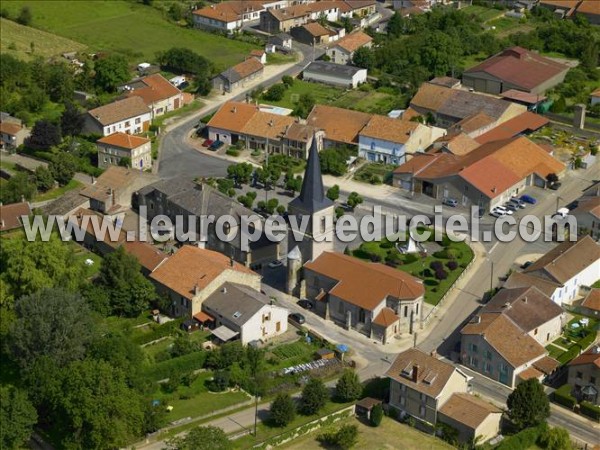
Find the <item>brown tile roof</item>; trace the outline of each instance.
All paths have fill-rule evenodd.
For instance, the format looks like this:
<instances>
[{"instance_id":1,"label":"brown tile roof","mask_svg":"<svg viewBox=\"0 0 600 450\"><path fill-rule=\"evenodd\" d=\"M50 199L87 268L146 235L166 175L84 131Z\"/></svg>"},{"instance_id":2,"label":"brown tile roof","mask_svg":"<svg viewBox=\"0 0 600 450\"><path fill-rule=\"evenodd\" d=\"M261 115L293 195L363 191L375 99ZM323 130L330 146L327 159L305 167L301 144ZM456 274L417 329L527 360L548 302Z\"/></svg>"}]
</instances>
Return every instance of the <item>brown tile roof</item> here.
<instances>
[{"instance_id":1,"label":"brown tile roof","mask_svg":"<svg viewBox=\"0 0 600 450\"><path fill-rule=\"evenodd\" d=\"M513 89L511 89L501 93L500 96L503 98L533 105L545 100L547 97L543 95L529 93Z\"/></svg>"},{"instance_id":2,"label":"brown tile roof","mask_svg":"<svg viewBox=\"0 0 600 450\"><path fill-rule=\"evenodd\" d=\"M386 328L398 322L399 318L391 308L385 306L380 312L372 322L376 324L382 326Z\"/></svg>"},{"instance_id":3,"label":"brown tile roof","mask_svg":"<svg viewBox=\"0 0 600 450\"><path fill-rule=\"evenodd\" d=\"M544 356L544 357L534 362L533 365L534 367L542 372L547 375L551 374L555 370L562 364L549 356Z\"/></svg>"},{"instance_id":4,"label":"brown tile roof","mask_svg":"<svg viewBox=\"0 0 600 450\"><path fill-rule=\"evenodd\" d=\"M285 133L285 137L291 140L301 142L310 142L316 130L315 127L296 122L293 122L289 127Z\"/></svg>"},{"instance_id":5,"label":"brown tile roof","mask_svg":"<svg viewBox=\"0 0 600 450\"><path fill-rule=\"evenodd\" d=\"M136 96L116 101L89 111L87 113L97 120L101 125L108 125L128 119L150 113L149 109L141 98Z\"/></svg>"},{"instance_id":6,"label":"brown tile roof","mask_svg":"<svg viewBox=\"0 0 600 450\"><path fill-rule=\"evenodd\" d=\"M461 120L452 127L466 133L471 133L490 125L495 122L496 119L493 118L483 112L478 112Z\"/></svg>"},{"instance_id":7,"label":"brown tile roof","mask_svg":"<svg viewBox=\"0 0 600 450\"><path fill-rule=\"evenodd\" d=\"M141 176L139 171L127 168L116 166L109 166L97 179L95 184L88 186L81 191L81 195L102 201L106 199L110 196L110 190L119 191L129 186L137 180Z\"/></svg>"},{"instance_id":8,"label":"brown tile roof","mask_svg":"<svg viewBox=\"0 0 600 450\"><path fill-rule=\"evenodd\" d=\"M406 143L410 138L413 132L419 128L424 126L416 122L402 120L400 119L393 119L386 116L374 115L363 129L359 133L359 135L365 136L397 143Z\"/></svg>"},{"instance_id":9,"label":"brown tile roof","mask_svg":"<svg viewBox=\"0 0 600 450\"><path fill-rule=\"evenodd\" d=\"M572 360L569 364L569 366L585 365L589 364L593 364L600 369L600 346L597 341L591 348L584 352L576 358Z\"/></svg>"},{"instance_id":10,"label":"brown tile roof","mask_svg":"<svg viewBox=\"0 0 600 450\"><path fill-rule=\"evenodd\" d=\"M402 114L402 119L405 120L410 120L416 117L420 117L422 115L409 106Z\"/></svg>"},{"instance_id":11,"label":"brown tile roof","mask_svg":"<svg viewBox=\"0 0 600 450\"><path fill-rule=\"evenodd\" d=\"M324 130L326 135L325 138L329 140L345 143L352 144L357 142L358 134L372 118L371 114L324 105L315 105L307 118L307 123L312 126Z\"/></svg>"},{"instance_id":12,"label":"brown tile roof","mask_svg":"<svg viewBox=\"0 0 600 450\"><path fill-rule=\"evenodd\" d=\"M324 252L316 260L306 263L304 268L323 275L339 282L329 291L329 295L335 295L343 300L371 311L389 296L406 300L416 299L424 295L424 287L420 280L402 271L377 263L369 263L353 257L333 252Z\"/></svg>"},{"instance_id":13,"label":"brown tile roof","mask_svg":"<svg viewBox=\"0 0 600 450\"><path fill-rule=\"evenodd\" d=\"M111 219L95 211L83 207L76 210L72 215L68 217L69 221L76 224L81 229L85 226L85 232L92 237L97 242L103 242L111 247L115 249L125 242L126 238L126 234L124 230L120 229L118 234L114 240L110 233L102 235L96 232L98 230L93 226L94 221L101 226L104 221L111 221Z\"/></svg>"},{"instance_id":14,"label":"brown tile roof","mask_svg":"<svg viewBox=\"0 0 600 450\"><path fill-rule=\"evenodd\" d=\"M498 140L508 139L523 133L538 130L549 123L549 119L534 113L527 111L514 118L507 121L497 126L491 130L475 138L478 143L483 144Z\"/></svg>"},{"instance_id":15,"label":"brown tile roof","mask_svg":"<svg viewBox=\"0 0 600 450\"><path fill-rule=\"evenodd\" d=\"M529 379L535 378L536 379L541 379L544 375L544 373L537 369L533 366L531 366L526 369L522 371L518 374L518 376L521 380L525 381Z\"/></svg>"},{"instance_id":16,"label":"brown tile roof","mask_svg":"<svg viewBox=\"0 0 600 450\"><path fill-rule=\"evenodd\" d=\"M600 288L591 289L586 296L580 306L586 307L586 308L600 312Z\"/></svg>"},{"instance_id":17,"label":"brown tile roof","mask_svg":"<svg viewBox=\"0 0 600 450\"><path fill-rule=\"evenodd\" d=\"M358 31L353 33L348 34L344 37L336 42L334 46L342 48L348 52L351 53L364 46L372 42L372 37L362 31Z\"/></svg>"},{"instance_id":18,"label":"brown tile roof","mask_svg":"<svg viewBox=\"0 0 600 450\"><path fill-rule=\"evenodd\" d=\"M504 314L508 317L525 332L530 332L563 314L562 308L551 300L550 298L535 287L522 287L524 288L502 289L482 308L481 313L499 313Z\"/></svg>"},{"instance_id":19,"label":"brown tile roof","mask_svg":"<svg viewBox=\"0 0 600 450\"><path fill-rule=\"evenodd\" d=\"M194 296L195 287L204 289L221 274L229 270L260 276L248 268L236 262L231 262L230 258L217 252L188 245L184 246L171 256L150 274L151 278L184 297L190 299Z\"/></svg>"},{"instance_id":20,"label":"brown tile roof","mask_svg":"<svg viewBox=\"0 0 600 450\"><path fill-rule=\"evenodd\" d=\"M399 354L386 373L386 376L406 386L431 397L436 398L441 394L452 375L457 370L452 365L429 355L415 348L412 348ZM416 377L413 370L418 365Z\"/></svg>"},{"instance_id":21,"label":"brown tile roof","mask_svg":"<svg viewBox=\"0 0 600 450\"><path fill-rule=\"evenodd\" d=\"M597 89L591 93L591 96L598 97L600 97L600 88Z\"/></svg>"},{"instance_id":22,"label":"brown tile roof","mask_svg":"<svg viewBox=\"0 0 600 450\"><path fill-rule=\"evenodd\" d=\"M373 398L371 397L366 397L362 399L358 401L357 400L356 406L362 407L366 409L371 410L375 405L379 405L383 403L382 400Z\"/></svg>"},{"instance_id":23,"label":"brown tile roof","mask_svg":"<svg viewBox=\"0 0 600 450\"><path fill-rule=\"evenodd\" d=\"M460 156L464 155L470 152L481 145L477 141L466 134L461 132L455 132L441 137L436 140L436 143L442 143L445 148L450 152L455 155Z\"/></svg>"},{"instance_id":24,"label":"brown tile roof","mask_svg":"<svg viewBox=\"0 0 600 450\"><path fill-rule=\"evenodd\" d=\"M596 15L600 15L600 3L596 0L583 0L579 5L576 10L577 13L591 14Z\"/></svg>"},{"instance_id":25,"label":"brown tile roof","mask_svg":"<svg viewBox=\"0 0 600 450\"><path fill-rule=\"evenodd\" d=\"M243 132L252 136L265 137L272 139L280 139L285 134L286 128L295 123L295 119L290 116L285 116L259 111L257 111L248 121L244 127Z\"/></svg>"},{"instance_id":26,"label":"brown tile roof","mask_svg":"<svg viewBox=\"0 0 600 450\"><path fill-rule=\"evenodd\" d=\"M151 272L155 270L161 263L167 259L167 255L152 245L146 242L136 241L125 241L122 245L126 252L136 257L141 266Z\"/></svg>"},{"instance_id":27,"label":"brown tile roof","mask_svg":"<svg viewBox=\"0 0 600 450\"><path fill-rule=\"evenodd\" d=\"M507 189L516 184L523 179L513 172L510 167L498 163L498 161L492 158L484 158L467 167L460 172L459 176L465 180L489 198L494 198L500 195Z\"/></svg>"},{"instance_id":28,"label":"brown tile roof","mask_svg":"<svg viewBox=\"0 0 600 450\"><path fill-rule=\"evenodd\" d=\"M470 74L483 72L502 80L525 89L533 89L560 73L568 71L569 67L565 65L520 47L513 47L503 51L496 55L486 60L480 64L465 71L466 74Z\"/></svg>"},{"instance_id":29,"label":"brown tile roof","mask_svg":"<svg viewBox=\"0 0 600 450\"><path fill-rule=\"evenodd\" d=\"M30 216L32 212L28 202L22 202L20 203L16 203L4 205L0 205L0 231L5 231L19 228L23 225L21 220L21 216Z\"/></svg>"},{"instance_id":30,"label":"brown tile roof","mask_svg":"<svg viewBox=\"0 0 600 450\"><path fill-rule=\"evenodd\" d=\"M302 26L309 34L315 37L326 36L335 34L334 32L326 28L317 22L312 22L306 24Z\"/></svg>"},{"instance_id":31,"label":"brown tile roof","mask_svg":"<svg viewBox=\"0 0 600 450\"><path fill-rule=\"evenodd\" d=\"M429 83L442 86L449 88L452 88L458 84L460 84L460 80L458 79L446 76L441 76L443 77L436 77L429 81Z\"/></svg>"},{"instance_id":32,"label":"brown tile roof","mask_svg":"<svg viewBox=\"0 0 600 450\"><path fill-rule=\"evenodd\" d=\"M313 3L294 5L286 8L274 9L269 9L268 12L270 14L279 21L285 21L309 15L312 12L318 12L336 8L347 7L343 2L331 1L321 1Z\"/></svg>"},{"instance_id":33,"label":"brown tile roof","mask_svg":"<svg viewBox=\"0 0 600 450\"><path fill-rule=\"evenodd\" d=\"M205 322L211 321L214 322L215 320L214 318L205 312L203 311L201 311L199 312L193 316L195 319L199 321L204 323Z\"/></svg>"},{"instance_id":34,"label":"brown tile roof","mask_svg":"<svg viewBox=\"0 0 600 450\"><path fill-rule=\"evenodd\" d=\"M15 123L7 122L0 122L0 132L3 134L14 136L20 131L24 128L20 125Z\"/></svg>"},{"instance_id":35,"label":"brown tile roof","mask_svg":"<svg viewBox=\"0 0 600 450\"><path fill-rule=\"evenodd\" d=\"M556 290L560 285L554 282L519 272L513 272L505 282L503 287L508 289L534 286L539 290L548 296L552 296Z\"/></svg>"},{"instance_id":36,"label":"brown tile roof","mask_svg":"<svg viewBox=\"0 0 600 450\"><path fill-rule=\"evenodd\" d=\"M219 109L211 119L207 125L210 127L220 128L225 130L229 130L234 132L241 133L248 122L258 111L258 106L240 102L228 102L219 108Z\"/></svg>"},{"instance_id":37,"label":"brown tile roof","mask_svg":"<svg viewBox=\"0 0 600 450\"><path fill-rule=\"evenodd\" d=\"M142 99L146 105L150 106L155 102L165 100L175 96L181 95L181 91L161 75L157 73L143 78L140 81L146 86L144 87L135 89L127 93L127 97L138 97Z\"/></svg>"},{"instance_id":38,"label":"brown tile roof","mask_svg":"<svg viewBox=\"0 0 600 450\"><path fill-rule=\"evenodd\" d=\"M489 415L494 413L501 414L502 410L491 404L481 399L467 393L454 393L442 406L438 411L473 430L477 429Z\"/></svg>"},{"instance_id":39,"label":"brown tile roof","mask_svg":"<svg viewBox=\"0 0 600 450\"><path fill-rule=\"evenodd\" d=\"M442 107L454 94L453 90L444 86L428 83L423 83L413 98L412 98L410 103L412 107L420 107L429 110L436 111Z\"/></svg>"},{"instance_id":40,"label":"brown tile roof","mask_svg":"<svg viewBox=\"0 0 600 450\"><path fill-rule=\"evenodd\" d=\"M563 242L547 253L522 272L553 281L562 285L582 271L600 259L600 245L596 242L588 235L587 235L575 242L567 241Z\"/></svg>"},{"instance_id":41,"label":"brown tile roof","mask_svg":"<svg viewBox=\"0 0 600 450\"><path fill-rule=\"evenodd\" d=\"M97 143L105 144L117 147L131 150L139 147L145 144L150 142L150 139L138 136L131 135L126 133L118 132L99 139Z\"/></svg>"},{"instance_id":42,"label":"brown tile roof","mask_svg":"<svg viewBox=\"0 0 600 450\"><path fill-rule=\"evenodd\" d=\"M234 22L241 18L241 12L243 11L242 4L246 5L250 8L255 9L251 2L249 2L230 0L231 1L226 1L215 4L193 11L193 14L222 22ZM259 10L263 9L261 4Z\"/></svg>"},{"instance_id":43,"label":"brown tile roof","mask_svg":"<svg viewBox=\"0 0 600 450\"><path fill-rule=\"evenodd\" d=\"M239 76L242 80L247 77L264 69L263 65L258 59L251 57L240 63L234 66L233 66L231 70L235 71Z\"/></svg>"},{"instance_id":44,"label":"brown tile roof","mask_svg":"<svg viewBox=\"0 0 600 450\"><path fill-rule=\"evenodd\" d=\"M538 359L546 354L545 349L537 341L522 330L508 317L504 314L496 313L482 313L477 315L466 325L461 329L461 335L480 335L493 348L510 364L514 367L518 367L533 360Z\"/></svg>"},{"instance_id":45,"label":"brown tile roof","mask_svg":"<svg viewBox=\"0 0 600 450\"><path fill-rule=\"evenodd\" d=\"M598 218L600 218L600 197L594 196L596 197L591 197L580 200L578 206L573 210L571 212L572 215L576 215L580 213L589 213L593 215Z\"/></svg>"}]
</instances>

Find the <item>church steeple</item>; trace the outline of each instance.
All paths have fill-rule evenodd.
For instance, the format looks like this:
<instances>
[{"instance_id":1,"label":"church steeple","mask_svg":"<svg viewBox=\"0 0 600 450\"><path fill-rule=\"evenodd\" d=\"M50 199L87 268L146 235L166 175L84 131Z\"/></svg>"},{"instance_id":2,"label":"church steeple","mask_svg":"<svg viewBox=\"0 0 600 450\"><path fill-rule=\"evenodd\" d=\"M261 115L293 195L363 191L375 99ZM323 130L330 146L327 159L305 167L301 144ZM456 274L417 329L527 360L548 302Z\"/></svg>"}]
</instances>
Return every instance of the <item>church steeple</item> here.
<instances>
[{"instance_id":1,"label":"church steeple","mask_svg":"<svg viewBox=\"0 0 600 450\"><path fill-rule=\"evenodd\" d=\"M299 196L290 202L290 206L299 210L306 214L311 214L329 207L333 205L332 201L326 197L323 184L318 151L318 144L316 134L313 138L311 146L301 189Z\"/></svg>"}]
</instances>

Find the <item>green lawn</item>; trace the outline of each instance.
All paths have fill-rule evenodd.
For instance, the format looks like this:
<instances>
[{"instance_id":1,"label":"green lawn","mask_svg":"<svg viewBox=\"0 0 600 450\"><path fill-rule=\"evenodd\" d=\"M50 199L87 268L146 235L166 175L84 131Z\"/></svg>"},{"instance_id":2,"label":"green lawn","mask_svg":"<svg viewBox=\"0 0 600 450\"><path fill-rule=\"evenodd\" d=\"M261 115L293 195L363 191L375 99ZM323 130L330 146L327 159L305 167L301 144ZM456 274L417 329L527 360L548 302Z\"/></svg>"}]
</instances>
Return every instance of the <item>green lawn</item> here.
<instances>
[{"instance_id":1,"label":"green lawn","mask_svg":"<svg viewBox=\"0 0 600 450\"><path fill-rule=\"evenodd\" d=\"M478 18L483 22L485 22L501 16L503 15L505 11L500 10L481 6L471 5L460 10L469 15L472 15Z\"/></svg>"},{"instance_id":2,"label":"green lawn","mask_svg":"<svg viewBox=\"0 0 600 450\"><path fill-rule=\"evenodd\" d=\"M364 164L354 175L355 180L377 185L391 180L391 176L392 172L397 166L389 164L377 163Z\"/></svg>"},{"instance_id":3,"label":"green lawn","mask_svg":"<svg viewBox=\"0 0 600 450\"><path fill-rule=\"evenodd\" d=\"M473 258L473 252L465 242L451 242L445 238L445 251L449 251L454 254L452 259L444 257L448 255L435 255L429 254L423 257L418 254L401 255L390 241L386 239L379 241L362 243L359 248L353 251L353 256L366 260L392 264L397 268L423 280L425 291L425 302L436 306L444 295L457 279L464 269ZM435 279L435 271L430 268L431 262L438 261L443 264L443 268L447 275L446 279L439 280ZM459 266L452 270L447 266L451 261L455 261Z\"/></svg>"},{"instance_id":4,"label":"green lawn","mask_svg":"<svg viewBox=\"0 0 600 450\"><path fill-rule=\"evenodd\" d=\"M268 351L267 360L269 363L269 369L275 371L288 367L311 361L315 359L315 353L318 347L307 343L302 339L292 343L279 345Z\"/></svg>"},{"instance_id":5,"label":"green lawn","mask_svg":"<svg viewBox=\"0 0 600 450\"><path fill-rule=\"evenodd\" d=\"M294 109L299 99L300 95L309 93L312 94L317 104L329 104L341 95L342 90L338 88L318 83L307 82L302 80L294 80L294 84L286 90L283 99L278 101L269 101L261 98L260 102L268 104L287 108Z\"/></svg>"},{"instance_id":6,"label":"green lawn","mask_svg":"<svg viewBox=\"0 0 600 450\"><path fill-rule=\"evenodd\" d=\"M176 110L171 111L153 120L153 124L157 126L161 127L167 119L174 117L183 117L189 114L202 108L205 105L201 101L196 99L192 102Z\"/></svg>"},{"instance_id":7,"label":"green lawn","mask_svg":"<svg viewBox=\"0 0 600 450\"><path fill-rule=\"evenodd\" d=\"M281 65L290 63L295 62L297 58L296 54L285 55L278 53L268 53L267 56L267 64L274 65Z\"/></svg>"},{"instance_id":8,"label":"green lawn","mask_svg":"<svg viewBox=\"0 0 600 450\"><path fill-rule=\"evenodd\" d=\"M39 202L49 200L55 199L62 196L69 191L78 188L83 184L73 178L67 185L60 187L52 189L46 192L35 197L35 201Z\"/></svg>"},{"instance_id":9,"label":"green lawn","mask_svg":"<svg viewBox=\"0 0 600 450\"><path fill-rule=\"evenodd\" d=\"M585 350L592 343L597 332L596 331L599 322L597 319L589 318L589 322L587 326L583 328L580 327L575 329L571 325L579 321L585 316L575 315L566 326L566 330L563 335L545 347L550 356L558 360L561 364L565 364L577 356L580 352ZM565 351L557 347L557 345L568 350Z\"/></svg>"},{"instance_id":10,"label":"green lawn","mask_svg":"<svg viewBox=\"0 0 600 450\"><path fill-rule=\"evenodd\" d=\"M352 109L369 113L387 115L392 109L403 109L406 105L406 101L402 96L385 92L380 92L375 90L367 91L358 89L348 91L334 100L333 105L343 108Z\"/></svg>"},{"instance_id":11,"label":"green lawn","mask_svg":"<svg viewBox=\"0 0 600 450\"><path fill-rule=\"evenodd\" d=\"M153 397L159 400L166 406L172 406L173 410L167 416L169 421L172 421L188 417L198 417L245 401L251 398L243 392L235 392L213 393L209 392L206 384L213 376L212 372L202 372L197 375L197 377L190 386L179 386L175 393L165 393L158 389Z\"/></svg>"},{"instance_id":12,"label":"green lawn","mask_svg":"<svg viewBox=\"0 0 600 450\"><path fill-rule=\"evenodd\" d=\"M81 262L85 270L85 277L89 279L90 278L98 274L101 265L102 259L100 256L88 250L77 244L73 244L75 248L75 256L76 260ZM92 265L84 264L87 259L94 261Z\"/></svg>"},{"instance_id":13,"label":"green lawn","mask_svg":"<svg viewBox=\"0 0 600 450\"><path fill-rule=\"evenodd\" d=\"M144 61L153 62L157 52L166 50L174 46L188 48L206 57L216 64L218 69L223 69L241 61L256 46L194 29L184 28L167 21L157 9L136 2L119 0L107 1L33 1L26 0L13 1L2 1L2 6L14 18L24 5L30 6L33 17L33 27L59 35L88 46L88 51L116 51L128 55L132 64Z\"/></svg>"},{"instance_id":14,"label":"green lawn","mask_svg":"<svg viewBox=\"0 0 600 450\"><path fill-rule=\"evenodd\" d=\"M355 418L349 418L341 420L329 426L299 438L280 447L289 450L320 450L324 448L317 440L318 435L325 431L334 430L346 424L353 424L358 426L359 434L359 441L353 448L360 449L389 450L395 449L412 450L443 450L455 448L443 441L409 426L384 417L380 426L376 428L367 425Z\"/></svg>"}]
</instances>

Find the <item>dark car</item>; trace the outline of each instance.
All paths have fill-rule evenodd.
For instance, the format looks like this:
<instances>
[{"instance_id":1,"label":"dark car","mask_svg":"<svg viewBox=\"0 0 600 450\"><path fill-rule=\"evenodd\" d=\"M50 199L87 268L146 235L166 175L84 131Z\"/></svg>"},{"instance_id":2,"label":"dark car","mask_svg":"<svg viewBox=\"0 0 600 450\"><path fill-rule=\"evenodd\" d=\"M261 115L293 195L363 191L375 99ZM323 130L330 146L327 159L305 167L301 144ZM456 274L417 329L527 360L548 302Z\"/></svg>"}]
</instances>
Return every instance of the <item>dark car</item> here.
<instances>
[{"instance_id":1,"label":"dark car","mask_svg":"<svg viewBox=\"0 0 600 450\"><path fill-rule=\"evenodd\" d=\"M567 205L566 208L570 210L570 211L576 209L578 206L580 201L576 200Z\"/></svg>"},{"instance_id":2,"label":"dark car","mask_svg":"<svg viewBox=\"0 0 600 450\"><path fill-rule=\"evenodd\" d=\"M288 321L291 321L301 325L305 323L305 317L301 314L297 313L293 313L288 316Z\"/></svg>"},{"instance_id":3,"label":"dark car","mask_svg":"<svg viewBox=\"0 0 600 450\"><path fill-rule=\"evenodd\" d=\"M523 195L519 198L526 203L532 204L536 204L537 202L537 201L534 197L527 195Z\"/></svg>"},{"instance_id":4,"label":"dark car","mask_svg":"<svg viewBox=\"0 0 600 450\"><path fill-rule=\"evenodd\" d=\"M210 147L213 143L214 141L210 139L205 139L207 140L203 141L202 146L205 147Z\"/></svg>"},{"instance_id":5,"label":"dark car","mask_svg":"<svg viewBox=\"0 0 600 450\"><path fill-rule=\"evenodd\" d=\"M309 300L305 299L300 299L297 304L304 309L311 310L313 307L312 303Z\"/></svg>"},{"instance_id":6,"label":"dark car","mask_svg":"<svg viewBox=\"0 0 600 450\"><path fill-rule=\"evenodd\" d=\"M224 142L218 140L216 141L215 141L207 148L212 151L216 151L222 147L224 146Z\"/></svg>"},{"instance_id":7,"label":"dark car","mask_svg":"<svg viewBox=\"0 0 600 450\"><path fill-rule=\"evenodd\" d=\"M561 186L562 184L559 182L554 182L556 183L552 183L549 187L549 189L554 190L558 190Z\"/></svg>"},{"instance_id":8,"label":"dark car","mask_svg":"<svg viewBox=\"0 0 600 450\"><path fill-rule=\"evenodd\" d=\"M521 269L526 269L533 264L533 261L528 261L526 262L521 265Z\"/></svg>"}]
</instances>

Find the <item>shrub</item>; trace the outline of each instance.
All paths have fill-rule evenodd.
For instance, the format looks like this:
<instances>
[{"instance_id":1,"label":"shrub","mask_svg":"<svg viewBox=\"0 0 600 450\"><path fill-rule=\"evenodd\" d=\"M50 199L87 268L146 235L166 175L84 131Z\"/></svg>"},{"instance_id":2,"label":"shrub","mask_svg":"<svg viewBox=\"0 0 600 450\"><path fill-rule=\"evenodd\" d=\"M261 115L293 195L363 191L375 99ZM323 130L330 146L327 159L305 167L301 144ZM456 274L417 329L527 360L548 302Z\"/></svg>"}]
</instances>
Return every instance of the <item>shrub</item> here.
<instances>
[{"instance_id":1,"label":"shrub","mask_svg":"<svg viewBox=\"0 0 600 450\"><path fill-rule=\"evenodd\" d=\"M432 273L430 269L425 269L423 272L423 277L427 278L432 276Z\"/></svg>"},{"instance_id":2,"label":"shrub","mask_svg":"<svg viewBox=\"0 0 600 450\"><path fill-rule=\"evenodd\" d=\"M451 271L455 270L458 268L458 264L456 261L452 260L453 261L450 261L446 264L447 268Z\"/></svg>"},{"instance_id":3,"label":"shrub","mask_svg":"<svg viewBox=\"0 0 600 450\"><path fill-rule=\"evenodd\" d=\"M375 427L377 427L381 424L383 417L383 408L381 404L376 404L372 409L370 417L370 424Z\"/></svg>"},{"instance_id":4,"label":"shrub","mask_svg":"<svg viewBox=\"0 0 600 450\"><path fill-rule=\"evenodd\" d=\"M411 253L404 255L404 263L406 264L410 264L416 262L419 258L416 254L412 253Z\"/></svg>"},{"instance_id":5,"label":"shrub","mask_svg":"<svg viewBox=\"0 0 600 450\"><path fill-rule=\"evenodd\" d=\"M554 402L566 407L572 410L577 403L575 398L571 394L572 386L566 384L557 389L553 394L553 398Z\"/></svg>"},{"instance_id":6,"label":"shrub","mask_svg":"<svg viewBox=\"0 0 600 450\"><path fill-rule=\"evenodd\" d=\"M590 402L586 401L583 401L580 405L580 410L582 414L587 416L593 419L593 420L600 421L600 407L596 406Z\"/></svg>"},{"instance_id":7,"label":"shrub","mask_svg":"<svg viewBox=\"0 0 600 450\"><path fill-rule=\"evenodd\" d=\"M393 243L386 239L385 239L379 244L381 249L390 249L394 247Z\"/></svg>"},{"instance_id":8,"label":"shrub","mask_svg":"<svg viewBox=\"0 0 600 450\"><path fill-rule=\"evenodd\" d=\"M337 447L346 450L355 445L358 439L358 429L356 425L344 425L336 430L319 435L317 439L324 444Z\"/></svg>"},{"instance_id":9,"label":"shrub","mask_svg":"<svg viewBox=\"0 0 600 450\"><path fill-rule=\"evenodd\" d=\"M538 440L543 430L543 426L537 426L539 427L527 428L520 432L508 437L507 436L495 450L520 450L532 447Z\"/></svg>"},{"instance_id":10,"label":"shrub","mask_svg":"<svg viewBox=\"0 0 600 450\"><path fill-rule=\"evenodd\" d=\"M444 268L442 262L438 261L432 261L430 264L430 268L434 271L436 271Z\"/></svg>"},{"instance_id":11,"label":"shrub","mask_svg":"<svg viewBox=\"0 0 600 450\"><path fill-rule=\"evenodd\" d=\"M435 275L436 279L441 280L445 280L448 276L448 274L444 269L440 268L441 269L436 270Z\"/></svg>"},{"instance_id":12,"label":"shrub","mask_svg":"<svg viewBox=\"0 0 600 450\"><path fill-rule=\"evenodd\" d=\"M294 420L296 413L295 404L289 394L279 394L271 404L270 413L270 418L273 424L278 427L284 427Z\"/></svg>"},{"instance_id":13,"label":"shrub","mask_svg":"<svg viewBox=\"0 0 600 450\"><path fill-rule=\"evenodd\" d=\"M236 157L239 156L240 152L239 150L232 146L227 149L226 152L227 155Z\"/></svg>"},{"instance_id":14,"label":"shrub","mask_svg":"<svg viewBox=\"0 0 600 450\"><path fill-rule=\"evenodd\" d=\"M379 254L375 253L371 253L369 256L372 262L380 262L382 258L381 257Z\"/></svg>"},{"instance_id":15,"label":"shrub","mask_svg":"<svg viewBox=\"0 0 600 450\"><path fill-rule=\"evenodd\" d=\"M263 96L265 100L272 101L280 101L283 97L285 94L286 86L283 84L276 84L272 86L271 86Z\"/></svg>"},{"instance_id":16,"label":"shrub","mask_svg":"<svg viewBox=\"0 0 600 450\"><path fill-rule=\"evenodd\" d=\"M169 377L172 372L182 373L189 372L200 369L204 366L207 354L207 352L199 351L181 357L169 359L163 362L157 363L150 367L146 374L149 378L155 381L161 380Z\"/></svg>"},{"instance_id":17,"label":"shrub","mask_svg":"<svg viewBox=\"0 0 600 450\"><path fill-rule=\"evenodd\" d=\"M290 87L293 86L294 82L294 78L288 75L286 75L282 77L282 81L283 83L286 87Z\"/></svg>"}]
</instances>

